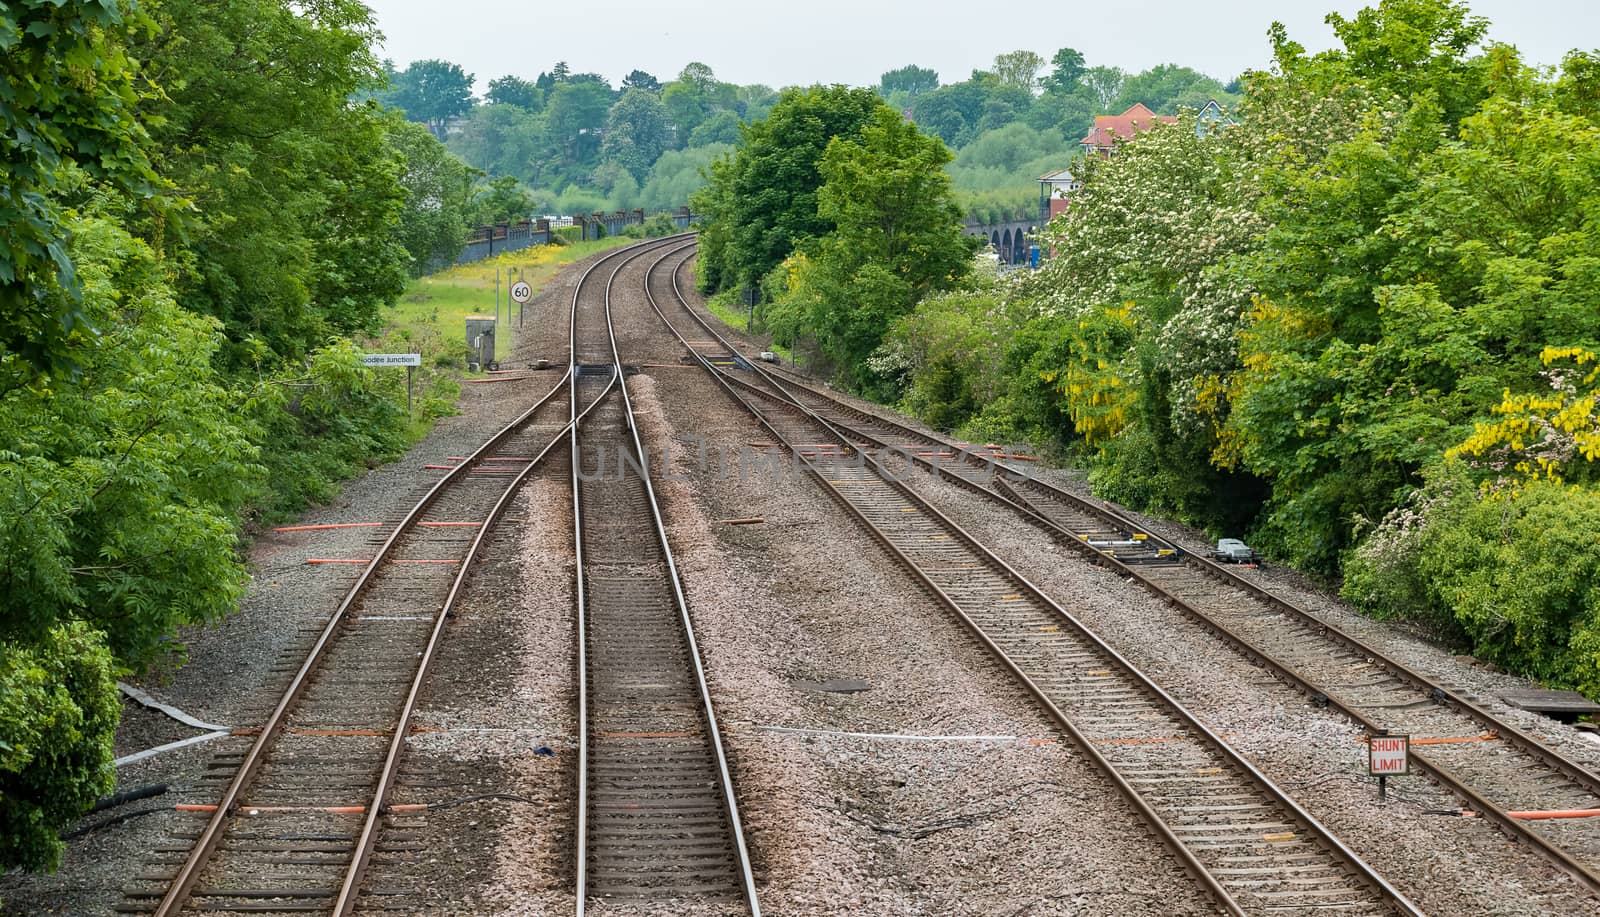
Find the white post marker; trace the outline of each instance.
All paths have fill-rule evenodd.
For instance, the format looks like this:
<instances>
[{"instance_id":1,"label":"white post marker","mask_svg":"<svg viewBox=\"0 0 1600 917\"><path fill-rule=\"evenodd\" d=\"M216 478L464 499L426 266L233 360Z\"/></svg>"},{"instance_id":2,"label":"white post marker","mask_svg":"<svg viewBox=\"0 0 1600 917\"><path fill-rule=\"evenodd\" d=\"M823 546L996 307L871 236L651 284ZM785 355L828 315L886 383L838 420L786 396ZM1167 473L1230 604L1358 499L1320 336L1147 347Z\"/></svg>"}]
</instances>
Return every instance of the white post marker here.
<instances>
[{"instance_id":1,"label":"white post marker","mask_svg":"<svg viewBox=\"0 0 1600 917\"><path fill-rule=\"evenodd\" d=\"M421 355L417 353L402 353L398 354L362 354L362 366L371 367L383 367L404 366L407 370L407 394L408 416L412 413L414 380L414 369L421 365Z\"/></svg>"},{"instance_id":2,"label":"white post marker","mask_svg":"<svg viewBox=\"0 0 1600 917\"><path fill-rule=\"evenodd\" d=\"M1368 737L1369 755L1369 774L1378 777L1378 794L1380 802L1386 801L1386 781L1389 776L1403 776L1409 774L1409 735L1391 735L1385 730Z\"/></svg>"}]
</instances>

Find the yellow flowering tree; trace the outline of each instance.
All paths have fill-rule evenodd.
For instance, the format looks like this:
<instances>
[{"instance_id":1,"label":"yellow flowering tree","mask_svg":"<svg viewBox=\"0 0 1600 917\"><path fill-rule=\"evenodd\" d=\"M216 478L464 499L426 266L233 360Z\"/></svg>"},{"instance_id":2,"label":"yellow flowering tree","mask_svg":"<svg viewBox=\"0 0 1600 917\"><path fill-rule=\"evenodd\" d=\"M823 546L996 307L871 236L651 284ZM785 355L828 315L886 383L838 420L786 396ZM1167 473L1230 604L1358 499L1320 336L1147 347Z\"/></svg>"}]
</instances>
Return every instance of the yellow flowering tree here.
<instances>
[{"instance_id":1,"label":"yellow flowering tree","mask_svg":"<svg viewBox=\"0 0 1600 917\"><path fill-rule=\"evenodd\" d=\"M1573 477L1593 481L1596 462L1600 462L1600 365L1594 352L1580 347L1549 347L1540 354L1549 388L1546 392L1514 394L1507 389L1491 421L1476 424L1472 436L1446 453L1494 476L1483 485L1491 492L1516 491L1530 482L1542 480L1558 483Z\"/></svg>"}]
</instances>

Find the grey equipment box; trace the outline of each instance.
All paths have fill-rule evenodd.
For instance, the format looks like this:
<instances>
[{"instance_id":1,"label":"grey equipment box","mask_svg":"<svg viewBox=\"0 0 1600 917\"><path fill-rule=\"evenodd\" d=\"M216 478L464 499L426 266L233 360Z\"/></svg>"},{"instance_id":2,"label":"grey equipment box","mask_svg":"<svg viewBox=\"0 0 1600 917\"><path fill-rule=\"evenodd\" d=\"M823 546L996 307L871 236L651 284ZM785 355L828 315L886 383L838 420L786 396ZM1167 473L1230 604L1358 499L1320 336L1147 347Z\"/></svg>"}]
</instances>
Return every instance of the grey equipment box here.
<instances>
[{"instance_id":1,"label":"grey equipment box","mask_svg":"<svg viewBox=\"0 0 1600 917\"><path fill-rule=\"evenodd\" d=\"M493 317L475 316L467 316L465 322L466 343L473 354L469 357L469 363L476 364L470 368L497 369L498 365L495 359L495 347L496 321Z\"/></svg>"}]
</instances>

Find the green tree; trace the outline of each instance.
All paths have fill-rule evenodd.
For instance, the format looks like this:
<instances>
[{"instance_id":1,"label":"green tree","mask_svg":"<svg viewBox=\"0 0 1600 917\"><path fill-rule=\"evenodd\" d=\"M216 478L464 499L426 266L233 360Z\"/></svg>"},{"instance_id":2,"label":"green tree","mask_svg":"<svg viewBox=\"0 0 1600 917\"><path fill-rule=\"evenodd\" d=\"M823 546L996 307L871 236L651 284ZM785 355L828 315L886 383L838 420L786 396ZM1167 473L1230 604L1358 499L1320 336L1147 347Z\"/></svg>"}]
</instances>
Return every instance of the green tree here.
<instances>
[{"instance_id":1,"label":"green tree","mask_svg":"<svg viewBox=\"0 0 1600 917\"><path fill-rule=\"evenodd\" d=\"M653 75L639 69L635 69L625 76L621 84L621 89L625 92L631 89L638 89L650 92L659 93L662 87L658 80Z\"/></svg>"},{"instance_id":2,"label":"green tree","mask_svg":"<svg viewBox=\"0 0 1600 917\"><path fill-rule=\"evenodd\" d=\"M388 126L388 144L404 161L400 181L406 195L403 209L395 229L397 239L411 257L411 271L414 276L453 261L462 249L468 228L473 171L453 155L424 128L418 125L396 120Z\"/></svg>"},{"instance_id":3,"label":"green tree","mask_svg":"<svg viewBox=\"0 0 1600 917\"><path fill-rule=\"evenodd\" d=\"M449 121L466 114L473 106L472 87L474 78L456 64L436 59L415 61L397 75L393 89L383 98L387 103L404 111L410 119L426 125L442 141Z\"/></svg>"},{"instance_id":4,"label":"green tree","mask_svg":"<svg viewBox=\"0 0 1600 917\"><path fill-rule=\"evenodd\" d=\"M730 111L724 110L717 112L700 123L689 136L689 147L693 148L716 144L735 144L740 140L742 123L736 114Z\"/></svg>"},{"instance_id":5,"label":"green tree","mask_svg":"<svg viewBox=\"0 0 1600 917\"><path fill-rule=\"evenodd\" d=\"M836 227L817 241L792 286L766 312L778 337L791 343L800 336L810 337L846 383L859 389L875 380L865 360L878 348L892 323L928 294L953 288L966 272L978 241L962 234L961 215L943 167L952 159L949 151L937 138L926 136L892 110L879 103L857 136L840 135L831 140L818 167L824 181L818 193L818 214Z\"/></svg>"},{"instance_id":6,"label":"green tree","mask_svg":"<svg viewBox=\"0 0 1600 917\"><path fill-rule=\"evenodd\" d=\"M1039 85L1038 75L1045 65L1045 60L1035 52L1024 50L1020 50L998 55L994 61L994 75L1001 85L1020 89L1031 95Z\"/></svg>"},{"instance_id":7,"label":"green tree","mask_svg":"<svg viewBox=\"0 0 1600 917\"><path fill-rule=\"evenodd\" d=\"M1121 84L1117 99L1110 106L1111 111L1120 112L1140 101L1159 114L1175 114L1179 106L1200 109L1212 98L1227 102L1227 95L1221 82L1189 68L1170 64L1161 64L1146 71L1127 77Z\"/></svg>"},{"instance_id":8,"label":"green tree","mask_svg":"<svg viewBox=\"0 0 1600 917\"><path fill-rule=\"evenodd\" d=\"M559 145L562 161L568 164L590 162L599 150L601 135L610 109L611 101L609 88L598 83L565 81L558 84L548 97L546 112L552 142Z\"/></svg>"},{"instance_id":9,"label":"green tree","mask_svg":"<svg viewBox=\"0 0 1600 917\"><path fill-rule=\"evenodd\" d=\"M1070 94L1076 90L1085 71L1085 59L1081 53L1069 47L1058 49L1051 61L1051 72L1041 80L1047 91L1065 94Z\"/></svg>"},{"instance_id":10,"label":"green tree","mask_svg":"<svg viewBox=\"0 0 1600 917\"><path fill-rule=\"evenodd\" d=\"M471 201L472 225L485 225L527 218L533 209L533 198L514 176L498 176L476 189Z\"/></svg>"},{"instance_id":11,"label":"green tree","mask_svg":"<svg viewBox=\"0 0 1600 917\"><path fill-rule=\"evenodd\" d=\"M762 84L752 84L738 87L736 93L735 110L742 122L747 123L765 118L779 98L778 92L770 87Z\"/></svg>"},{"instance_id":12,"label":"green tree","mask_svg":"<svg viewBox=\"0 0 1600 917\"><path fill-rule=\"evenodd\" d=\"M1079 79L1080 86L1087 91L1088 97L1096 113L1110 113L1116 102L1122 95L1123 86L1127 78L1127 74L1119 68L1112 66L1097 66L1084 69Z\"/></svg>"},{"instance_id":13,"label":"green tree","mask_svg":"<svg viewBox=\"0 0 1600 917\"><path fill-rule=\"evenodd\" d=\"M979 132L977 125L982 120L988 94L981 80L974 79L944 86L919 98L915 104L914 116L918 124L954 148L961 148Z\"/></svg>"},{"instance_id":14,"label":"green tree","mask_svg":"<svg viewBox=\"0 0 1600 917\"><path fill-rule=\"evenodd\" d=\"M710 97L715 91L718 84L714 71L710 66L700 62L691 62L682 69L677 78L677 82L681 83L702 97Z\"/></svg>"},{"instance_id":15,"label":"green tree","mask_svg":"<svg viewBox=\"0 0 1600 917\"><path fill-rule=\"evenodd\" d=\"M643 180L650 168L667 146L668 130L666 111L656 95L643 89L630 89L613 105L608 113L601 153L605 160L619 164L638 180Z\"/></svg>"},{"instance_id":16,"label":"green tree","mask_svg":"<svg viewBox=\"0 0 1600 917\"><path fill-rule=\"evenodd\" d=\"M536 112L542 108L544 93L532 83L514 75L505 75L489 82L486 98L490 104L510 105Z\"/></svg>"},{"instance_id":17,"label":"green tree","mask_svg":"<svg viewBox=\"0 0 1600 917\"><path fill-rule=\"evenodd\" d=\"M763 278L803 241L821 236L833 228L832 221L818 212L817 191L823 182L818 166L830 139L856 134L881 103L874 89L819 87L785 90L766 120L750 125L735 155L712 168L710 185L695 198L695 211L703 215L707 228L702 240L702 281L714 289L728 289Z\"/></svg>"},{"instance_id":18,"label":"green tree","mask_svg":"<svg viewBox=\"0 0 1600 917\"><path fill-rule=\"evenodd\" d=\"M470 165L493 176L509 175L531 183L539 181L544 170L554 165L546 118L516 106L499 104L477 106L449 141L449 148Z\"/></svg>"},{"instance_id":19,"label":"green tree","mask_svg":"<svg viewBox=\"0 0 1600 917\"><path fill-rule=\"evenodd\" d=\"M560 61L548 72L541 72L535 81L535 86L548 95L559 84L567 81L570 75L570 69L566 61Z\"/></svg>"},{"instance_id":20,"label":"green tree","mask_svg":"<svg viewBox=\"0 0 1600 917\"><path fill-rule=\"evenodd\" d=\"M349 99L377 86L382 71L369 50L375 34L369 9L355 0L330 0L305 9L286 0L249 0L221 5L199 0L165 0L156 13L164 36L181 35L181 42L150 38L134 46L155 83L166 87L165 98L148 104L146 114L164 176L198 207L198 217L181 235L153 222L147 230L177 271L179 299L189 309L221 318L232 343L224 354L233 366L258 360L253 338L280 356L299 358L334 334L373 327L380 308L403 290L409 258L392 233L404 203L398 163L387 148L383 114L373 103L352 103Z\"/></svg>"},{"instance_id":21,"label":"green tree","mask_svg":"<svg viewBox=\"0 0 1600 917\"><path fill-rule=\"evenodd\" d=\"M1431 96L1439 107L1445 123L1456 124L1469 114L1485 96L1489 57L1470 53L1479 47L1488 29L1488 20L1471 14L1467 3L1462 0L1382 0L1376 6L1363 8L1352 20L1332 12L1326 20L1343 46L1320 55L1323 61L1335 64L1376 90L1408 100Z\"/></svg>"},{"instance_id":22,"label":"green tree","mask_svg":"<svg viewBox=\"0 0 1600 917\"><path fill-rule=\"evenodd\" d=\"M125 51L130 32L148 29L152 21L130 0L23 0L0 7L0 152L6 166L0 173L0 347L23 358L8 367L7 375L43 371L71 374L75 366L71 353L79 339L90 331L65 237L66 208L61 193L76 169L129 195L150 193L154 177L147 156L148 137L135 115L142 97L135 64Z\"/></svg>"},{"instance_id":23,"label":"green tree","mask_svg":"<svg viewBox=\"0 0 1600 917\"><path fill-rule=\"evenodd\" d=\"M909 65L888 71L881 75L879 87L880 92L887 98L896 93L903 93L905 98L909 100L939 88L939 77L936 71L914 65Z\"/></svg>"},{"instance_id":24,"label":"green tree","mask_svg":"<svg viewBox=\"0 0 1600 917\"><path fill-rule=\"evenodd\" d=\"M242 422L245 398L226 389L211 362L221 341L215 320L178 308L162 265L147 246L131 238L112 215L76 221L72 247L100 335L85 345L81 379L15 391L0 403L0 561L0 638L33 641L64 620L81 619L104 631L117 658L136 665L155 657L176 625L214 619L232 608L241 593L244 574L234 553L236 516L261 474Z\"/></svg>"}]
</instances>

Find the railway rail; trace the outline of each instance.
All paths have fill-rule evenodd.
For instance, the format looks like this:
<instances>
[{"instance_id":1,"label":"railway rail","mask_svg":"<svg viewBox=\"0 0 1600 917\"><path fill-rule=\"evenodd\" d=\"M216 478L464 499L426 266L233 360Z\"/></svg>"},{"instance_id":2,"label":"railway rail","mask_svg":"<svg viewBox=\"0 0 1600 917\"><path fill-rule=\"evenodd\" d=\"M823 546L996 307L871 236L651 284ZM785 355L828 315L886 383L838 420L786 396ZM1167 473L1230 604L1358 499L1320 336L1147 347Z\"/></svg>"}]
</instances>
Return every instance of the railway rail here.
<instances>
[{"instance_id":1,"label":"railway rail","mask_svg":"<svg viewBox=\"0 0 1600 917\"><path fill-rule=\"evenodd\" d=\"M1600 811L1600 776L1456 691L1215 562L1187 552L1144 530L1121 513L1061 490L983 454L850 406L814 387L787 377L783 390L806 406L828 405L822 416L874 445L902 449L916 463L1008 507L1067 545L1141 586L1257 664L1263 665L1316 702L1336 709L1374 734L1383 729L1413 737L1412 761L1514 839L1524 843L1595 892L1600 892L1600 823L1555 815Z\"/></svg>"},{"instance_id":2,"label":"railway rail","mask_svg":"<svg viewBox=\"0 0 1600 917\"><path fill-rule=\"evenodd\" d=\"M387 532L313 642L283 691L244 752L218 754L211 769L226 782L215 804L179 806L207 817L203 825L175 832L171 842L157 847L149 866L126 887L118 911L163 914L224 912L348 914L359 905L378 906L395 889L363 889L363 877L376 855L416 850L413 833L393 830L380 847L384 824L407 816L389 803L416 703L450 615L485 538L521 486L621 382L616 374L600 386L584 388L594 398L581 410L561 398L562 391L578 392L566 377L472 453L445 471ZM589 275L601 264L633 258L664 243L655 242L610 254L586 271L573 298L575 311Z\"/></svg>"},{"instance_id":3,"label":"railway rail","mask_svg":"<svg viewBox=\"0 0 1600 917\"><path fill-rule=\"evenodd\" d=\"M770 432L777 442L854 517L1023 684L1081 753L1099 768L1222 908L1236 914L1317 912L1417 914L1416 908L1281 790L1087 627L908 487L841 430L799 404L759 390L715 368L703 345L695 347L658 301L646 278L647 299L665 324L719 385ZM738 351L686 304L677 285L678 268L669 273L679 322L690 318L732 354Z\"/></svg>"},{"instance_id":4,"label":"railway rail","mask_svg":"<svg viewBox=\"0 0 1600 917\"><path fill-rule=\"evenodd\" d=\"M1467 697L1225 567L1156 537L1110 506L1083 499L1002 462L987 451L931 435L850 404L789 372L759 367L757 375L767 386L747 389L763 399L784 400L812 414L864 448L890 452L1007 508L1053 537L1144 588L1257 664L1263 665L1316 702L1335 708L1373 733L1384 730L1412 735L1414 763L1513 839L1525 843L1594 892L1600 893L1600 817L1560 817L1600 811L1600 777ZM701 317L685 304L683 308L699 322Z\"/></svg>"},{"instance_id":5,"label":"railway rail","mask_svg":"<svg viewBox=\"0 0 1600 917\"><path fill-rule=\"evenodd\" d=\"M578 818L576 860L577 913L582 916L589 899L725 900L758 917L760 909L732 781L683 589L641 444L612 322L611 291L620 263L607 283L603 310L573 307L568 378L576 405L586 389L615 388L586 422L574 417L570 431L576 563L579 706Z\"/></svg>"}]
</instances>

